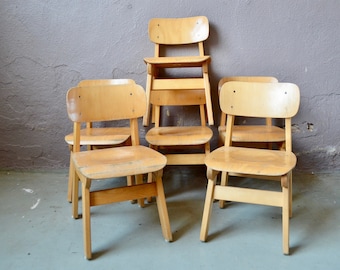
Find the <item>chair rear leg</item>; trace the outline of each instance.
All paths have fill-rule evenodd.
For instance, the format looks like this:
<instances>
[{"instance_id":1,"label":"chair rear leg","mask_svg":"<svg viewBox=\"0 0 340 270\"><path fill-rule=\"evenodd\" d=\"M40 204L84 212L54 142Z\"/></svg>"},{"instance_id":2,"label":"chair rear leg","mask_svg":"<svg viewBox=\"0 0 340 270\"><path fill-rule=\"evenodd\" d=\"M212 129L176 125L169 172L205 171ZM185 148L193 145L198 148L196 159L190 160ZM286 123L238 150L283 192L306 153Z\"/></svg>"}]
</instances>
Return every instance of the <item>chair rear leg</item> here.
<instances>
[{"instance_id":1,"label":"chair rear leg","mask_svg":"<svg viewBox=\"0 0 340 270\"><path fill-rule=\"evenodd\" d=\"M143 184L143 175L137 175L133 176L135 177L135 183L136 185ZM137 200L139 205L142 209L145 205L144 200L144 198L140 198L138 199Z\"/></svg>"},{"instance_id":2,"label":"chair rear leg","mask_svg":"<svg viewBox=\"0 0 340 270\"><path fill-rule=\"evenodd\" d=\"M225 186L228 185L228 174L226 172L222 172L221 175L221 186ZM220 210L221 208L222 210L225 206L225 202L224 200L220 200L219 203Z\"/></svg>"}]
</instances>

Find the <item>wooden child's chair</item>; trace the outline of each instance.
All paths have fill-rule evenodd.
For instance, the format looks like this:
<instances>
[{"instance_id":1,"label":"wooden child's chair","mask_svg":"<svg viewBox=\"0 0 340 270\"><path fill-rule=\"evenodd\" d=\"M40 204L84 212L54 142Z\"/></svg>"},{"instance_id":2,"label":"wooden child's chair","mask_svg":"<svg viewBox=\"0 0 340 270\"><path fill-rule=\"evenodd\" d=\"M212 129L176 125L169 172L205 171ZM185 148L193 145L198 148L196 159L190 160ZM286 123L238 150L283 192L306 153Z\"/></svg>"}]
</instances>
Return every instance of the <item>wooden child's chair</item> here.
<instances>
[{"instance_id":1,"label":"wooden child's chair","mask_svg":"<svg viewBox=\"0 0 340 270\"><path fill-rule=\"evenodd\" d=\"M227 120L225 145L215 150L208 155L205 161L207 168L208 185L204 207L200 237L201 241L206 241L212 208L214 199L266 205L274 206L282 208L283 254L289 254L289 218L292 213L292 171L296 164L296 157L292 151L292 135L291 131L292 117L296 115L299 107L300 99L299 89L296 85L288 83L270 83L244 82L234 81L223 84L219 97L221 110L227 115ZM234 121L236 116L268 118L277 118L284 119L285 125L285 150L280 150L252 148L237 146L232 146L232 140L234 128ZM281 185L281 191L274 191L228 186L228 175L238 175L236 174L249 175L253 178L261 178L266 179L279 180ZM216 176L223 171L226 175L226 180L224 184L216 185Z\"/></svg>"},{"instance_id":2,"label":"wooden child's chair","mask_svg":"<svg viewBox=\"0 0 340 270\"><path fill-rule=\"evenodd\" d=\"M232 145L246 146L272 149L274 143L278 149L284 149L285 136L285 132L284 128L278 126L273 123L274 119L267 117L264 122L264 119L260 119L256 125L252 124L235 124L233 128L232 141ZM224 83L232 81L277 83L278 82L277 78L273 77L265 76L236 76L232 77L224 77L219 81L218 88L219 94ZM226 125L226 114L221 110L220 124L218 128L219 138L219 144L220 146L224 145L225 141ZM222 172L221 179L221 185L225 185L226 179L225 172ZM220 204L220 208L224 208L224 201L222 200L218 203Z\"/></svg>"},{"instance_id":3,"label":"wooden child's chair","mask_svg":"<svg viewBox=\"0 0 340 270\"><path fill-rule=\"evenodd\" d=\"M87 149L90 150L98 148L109 147L117 146L125 144L127 145L131 144L130 139L130 134L129 128L123 127L94 127L92 122L87 122L85 128L81 129L80 138L80 145L87 146ZM78 83L78 86L86 87L87 86L106 85L129 84L135 84L134 80L130 79L94 79L92 80L83 80ZM68 187L68 192L67 197L68 201L74 203L72 197L72 192L73 172L72 164L70 159L69 172ZM73 145L74 139L73 132L65 136L65 140L69 147L70 153L70 158L71 160L71 153L73 150ZM130 185L133 178L129 177L128 181ZM77 195L75 204L79 200Z\"/></svg>"},{"instance_id":4,"label":"wooden child's chair","mask_svg":"<svg viewBox=\"0 0 340 270\"><path fill-rule=\"evenodd\" d=\"M79 177L82 188L82 213L84 237L84 251L87 259L91 259L92 255L91 242L91 230L90 207L94 206L135 199L144 199L155 195L164 238L168 241L172 241L172 237L162 181L162 170L166 164L166 157L151 148L139 145L138 119L144 115L146 110L146 96L143 88L135 84L124 84L122 85L79 87L72 88L67 92L66 100L68 116L74 124L73 134L74 138L73 149L71 153L71 162L74 169L74 178L72 190L74 199L77 195ZM129 133L132 145L112 148L99 149L88 151L80 151L81 124L88 122L124 120L129 120ZM101 180L118 178L126 176L135 176L135 184L114 188L96 191L91 191L91 180ZM143 174L151 174L154 180L150 183L144 183L142 178ZM73 204L73 217L78 218L78 204Z\"/></svg>"},{"instance_id":5,"label":"wooden child's chair","mask_svg":"<svg viewBox=\"0 0 340 270\"><path fill-rule=\"evenodd\" d=\"M196 16L198 17L178 18L154 18L149 21L148 29L149 39L155 44L154 53L154 57L143 58L147 65L147 77L146 90L148 106L147 111L143 119L143 126L149 125L150 109L150 99L153 92L173 90L194 90L203 89L205 93L207 115L209 124L213 126L213 114L210 93L210 87L208 70L208 66L210 62L210 56L205 55L203 42L209 37L209 24L208 19L204 16ZM193 76L186 75L192 68L200 70L200 74ZM170 72L174 70L179 72L175 75ZM195 53L191 50L187 50L189 46Z\"/></svg>"},{"instance_id":6,"label":"wooden child's chair","mask_svg":"<svg viewBox=\"0 0 340 270\"><path fill-rule=\"evenodd\" d=\"M149 23L149 38L155 45L155 56L144 59L147 64L147 84L146 91L149 105L153 107L153 121L156 125L146 133L146 139L152 148L163 152L167 156L167 165L181 165L204 164L204 158L210 151L210 141L213 135L212 131L206 124L208 118L208 124L213 124L208 65L210 61L210 56L205 55L203 43L209 36L209 23L207 18L203 16L184 18L159 18L151 19ZM179 113L180 120L174 123L169 116L166 109L174 106L181 107L196 106L199 110L197 121L189 120L187 115ZM196 55L183 56L183 52L188 44L196 48ZM199 73L194 77L184 75L189 68L200 69ZM175 52L181 56L165 56L168 48L180 48ZM167 74L167 69L179 71L182 76L177 76L173 74ZM149 110L144 117L144 124L149 124Z\"/></svg>"}]
</instances>

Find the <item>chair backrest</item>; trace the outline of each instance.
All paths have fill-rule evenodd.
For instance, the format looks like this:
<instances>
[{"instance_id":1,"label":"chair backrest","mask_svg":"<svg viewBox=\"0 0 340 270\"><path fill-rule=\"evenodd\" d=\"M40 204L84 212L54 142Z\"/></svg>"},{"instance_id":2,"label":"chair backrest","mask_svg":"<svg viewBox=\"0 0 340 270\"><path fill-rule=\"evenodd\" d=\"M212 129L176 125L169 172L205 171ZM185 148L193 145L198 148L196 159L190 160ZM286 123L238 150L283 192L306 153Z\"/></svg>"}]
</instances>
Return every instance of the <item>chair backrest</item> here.
<instances>
[{"instance_id":1,"label":"chair backrest","mask_svg":"<svg viewBox=\"0 0 340 270\"><path fill-rule=\"evenodd\" d=\"M108 85L81 87L75 87L68 90L66 97L67 110L70 120L75 123L74 132L76 138L74 145L79 147L80 134L80 124L83 122L109 121L116 120L130 119L131 129L131 136L132 144L139 144L137 118L142 117L146 110L146 97L144 89L140 86L136 84L124 84L120 85Z\"/></svg>"},{"instance_id":2,"label":"chair backrest","mask_svg":"<svg viewBox=\"0 0 340 270\"><path fill-rule=\"evenodd\" d=\"M220 92L221 89L224 83L231 81L235 81L252 82L262 82L273 83L277 83L278 81L278 79L274 77L268 76L233 76L231 77L224 77L221 79L220 80L218 84L218 91Z\"/></svg>"},{"instance_id":3,"label":"chair backrest","mask_svg":"<svg viewBox=\"0 0 340 270\"><path fill-rule=\"evenodd\" d=\"M177 18L154 18L149 21L149 25L148 29L149 33L149 37L152 42L157 44L172 45L180 45L196 43L201 42L207 39L209 35L209 24L208 19L204 16L195 16L197 17Z\"/></svg>"},{"instance_id":4,"label":"chair backrest","mask_svg":"<svg viewBox=\"0 0 340 270\"><path fill-rule=\"evenodd\" d=\"M110 85L127 84L135 84L135 81L131 79L87 79L79 82L77 86L86 86L105 85ZM87 128L92 128L92 122L87 122L86 125Z\"/></svg>"},{"instance_id":5,"label":"chair backrest","mask_svg":"<svg viewBox=\"0 0 340 270\"><path fill-rule=\"evenodd\" d=\"M220 106L222 111L228 115L226 141L226 145L231 145L231 134L235 116L254 117L267 118L265 117L285 119L286 140L288 140L288 144L286 145L287 151L291 151L291 142L287 136L287 135L291 136L291 119L298 112L300 101L300 93L297 85L290 83L272 83L244 82L233 81L223 84L220 94Z\"/></svg>"},{"instance_id":6,"label":"chair backrest","mask_svg":"<svg viewBox=\"0 0 340 270\"><path fill-rule=\"evenodd\" d=\"M160 120L161 122L161 117L160 113L161 107L166 106L195 106L195 105L199 106L200 122L202 126L206 126L206 120L205 107L206 101L205 94L204 90L200 89L201 90L181 90L171 91L173 90L154 91L150 98L150 102L155 108L155 127L159 127L161 125Z\"/></svg>"},{"instance_id":7,"label":"chair backrest","mask_svg":"<svg viewBox=\"0 0 340 270\"><path fill-rule=\"evenodd\" d=\"M218 92L219 94L224 83L231 81L235 81L252 82L258 82L277 83L278 81L278 79L274 77L268 76L234 76L230 77L224 77L221 79L220 80L218 84ZM222 112L221 116L220 123L221 126L225 125L226 117L226 115ZM266 124L268 125L272 125L272 120L271 118L267 118L266 120Z\"/></svg>"},{"instance_id":8,"label":"chair backrest","mask_svg":"<svg viewBox=\"0 0 340 270\"><path fill-rule=\"evenodd\" d=\"M155 45L155 55L156 57L160 56L160 45L177 45L198 44L199 48L199 53L202 57L204 55L203 42L208 38L209 34L209 22L206 16L197 16L196 17L178 18L154 18L149 21L148 30L149 34L149 38Z\"/></svg>"}]
</instances>

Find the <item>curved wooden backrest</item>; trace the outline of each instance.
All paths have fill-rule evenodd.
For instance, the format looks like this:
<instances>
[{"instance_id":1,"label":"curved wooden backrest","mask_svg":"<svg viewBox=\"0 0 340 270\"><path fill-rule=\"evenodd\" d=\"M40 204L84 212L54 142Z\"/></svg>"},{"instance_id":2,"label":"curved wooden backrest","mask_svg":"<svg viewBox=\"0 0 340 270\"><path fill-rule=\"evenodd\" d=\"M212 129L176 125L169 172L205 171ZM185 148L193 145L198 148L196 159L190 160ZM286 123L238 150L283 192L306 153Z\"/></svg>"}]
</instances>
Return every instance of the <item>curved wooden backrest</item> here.
<instances>
[{"instance_id":1,"label":"curved wooden backrest","mask_svg":"<svg viewBox=\"0 0 340 270\"><path fill-rule=\"evenodd\" d=\"M209 23L207 17L203 16L196 16L198 17L178 18L154 18L149 21L149 28L148 26L149 37L152 42L157 44L172 45L181 45L201 42L207 39L209 35Z\"/></svg>"},{"instance_id":2,"label":"curved wooden backrest","mask_svg":"<svg viewBox=\"0 0 340 270\"><path fill-rule=\"evenodd\" d=\"M223 84L230 81L234 81L253 82L260 82L277 83L278 81L278 79L274 77L268 76L233 76L231 77L225 77L221 78L218 84L218 90L220 91L222 87Z\"/></svg>"},{"instance_id":3,"label":"curved wooden backrest","mask_svg":"<svg viewBox=\"0 0 340 270\"><path fill-rule=\"evenodd\" d=\"M131 79L92 79L94 80L91 79L87 80L83 80L79 82L77 86L86 86L103 85L109 85L126 84L135 84L135 81Z\"/></svg>"},{"instance_id":4,"label":"curved wooden backrest","mask_svg":"<svg viewBox=\"0 0 340 270\"><path fill-rule=\"evenodd\" d=\"M257 117L286 118L291 118L297 113L300 102L300 93L297 85L290 83L268 83L231 81L223 84L220 94L220 104L222 111L229 115L245 116L252 117Z\"/></svg>"},{"instance_id":5,"label":"curved wooden backrest","mask_svg":"<svg viewBox=\"0 0 340 270\"><path fill-rule=\"evenodd\" d=\"M67 93L66 98L67 110L69 118L74 122L87 122L106 121L137 118L143 116L146 110L146 97L144 89L140 86L136 84L124 84L122 85L113 85L81 87L75 87L70 89Z\"/></svg>"}]
</instances>

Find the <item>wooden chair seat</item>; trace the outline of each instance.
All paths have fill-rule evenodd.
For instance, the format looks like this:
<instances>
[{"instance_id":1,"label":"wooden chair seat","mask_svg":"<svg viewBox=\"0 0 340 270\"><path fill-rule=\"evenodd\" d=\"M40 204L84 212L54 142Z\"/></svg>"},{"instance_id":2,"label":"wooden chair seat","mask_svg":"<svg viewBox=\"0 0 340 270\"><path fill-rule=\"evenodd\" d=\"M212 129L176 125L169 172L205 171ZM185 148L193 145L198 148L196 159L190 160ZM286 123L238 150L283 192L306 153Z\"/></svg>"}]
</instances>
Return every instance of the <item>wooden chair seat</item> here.
<instances>
[{"instance_id":1,"label":"wooden chair seat","mask_svg":"<svg viewBox=\"0 0 340 270\"><path fill-rule=\"evenodd\" d=\"M150 129L146 135L146 140L152 145L160 146L161 145L172 146L197 145L201 145L209 142L213 135L212 131L209 127L203 126L182 126L180 127L176 126L171 127L157 127Z\"/></svg>"},{"instance_id":2,"label":"wooden chair seat","mask_svg":"<svg viewBox=\"0 0 340 270\"><path fill-rule=\"evenodd\" d=\"M103 128L88 128L82 129L80 133L81 139L81 145L117 145L123 143L129 139L130 135L130 129L123 127L114 127L112 128L107 127ZM72 145L74 140L72 133L65 136L65 140L67 144Z\"/></svg>"},{"instance_id":3,"label":"wooden chair seat","mask_svg":"<svg viewBox=\"0 0 340 270\"><path fill-rule=\"evenodd\" d=\"M77 152L73 154L73 162L81 174L91 179L103 179L109 177L120 177L130 175L135 175L144 174L153 171L157 171L163 168L166 163L166 158L161 154L145 146L124 146L120 147L89 151Z\"/></svg>"},{"instance_id":4,"label":"wooden chair seat","mask_svg":"<svg viewBox=\"0 0 340 270\"><path fill-rule=\"evenodd\" d=\"M226 147L222 146L209 154L205 160L206 166L214 170L245 174L263 176L279 176L284 175L291 171L295 167L297 159L295 155L291 152L279 151L275 151L264 149L259 149L235 147Z\"/></svg>"},{"instance_id":5,"label":"wooden chair seat","mask_svg":"<svg viewBox=\"0 0 340 270\"><path fill-rule=\"evenodd\" d=\"M232 140L234 142L283 142L285 139L285 129L276 126L258 125L235 125L233 129ZM219 133L225 141L226 126L225 125L218 128Z\"/></svg>"}]
</instances>

